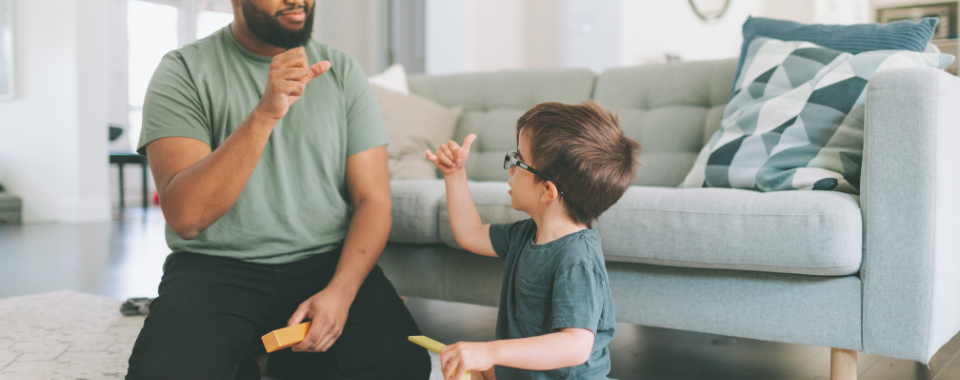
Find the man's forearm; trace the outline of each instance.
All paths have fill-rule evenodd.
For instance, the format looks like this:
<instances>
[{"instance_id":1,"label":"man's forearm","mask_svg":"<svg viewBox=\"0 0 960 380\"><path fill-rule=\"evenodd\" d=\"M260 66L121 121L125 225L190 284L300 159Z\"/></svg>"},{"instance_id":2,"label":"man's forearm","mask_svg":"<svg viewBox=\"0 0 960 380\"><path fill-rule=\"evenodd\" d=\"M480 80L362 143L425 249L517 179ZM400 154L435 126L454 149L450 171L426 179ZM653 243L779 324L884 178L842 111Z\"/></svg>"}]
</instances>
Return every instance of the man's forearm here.
<instances>
[{"instance_id":1,"label":"man's forearm","mask_svg":"<svg viewBox=\"0 0 960 380\"><path fill-rule=\"evenodd\" d=\"M186 238L192 238L211 225L228 211L238 199L258 162L277 120L260 116L255 110L240 124L220 146L203 159L173 176L163 188L159 189L162 201L161 206L168 221L175 232Z\"/></svg>"},{"instance_id":2,"label":"man's forearm","mask_svg":"<svg viewBox=\"0 0 960 380\"><path fill-rule=\"evenodd\" d=\"M351 303L357 292L371 270L378 260L386 244L392 226L391 211L391 199L383 199L367 200L358 204L352 217L349 229L335 273L327 288L337 289L344 295L349 296Z\"/></svg>"},{"instance_id":3,"label":"man's forearm","mask_svg":"<svg viewBox=\"0 0 960 380\"><path fill-rule=\"evenodd\" d=\"M495 358L495 364L515 368L533 370L549 370L579 365L586 362L592 349L593 341L593 334L588 330L576 332L566 330L539 336L518 339L500 340L489 343L494 346Z\"/></svg>"}]
</instances>

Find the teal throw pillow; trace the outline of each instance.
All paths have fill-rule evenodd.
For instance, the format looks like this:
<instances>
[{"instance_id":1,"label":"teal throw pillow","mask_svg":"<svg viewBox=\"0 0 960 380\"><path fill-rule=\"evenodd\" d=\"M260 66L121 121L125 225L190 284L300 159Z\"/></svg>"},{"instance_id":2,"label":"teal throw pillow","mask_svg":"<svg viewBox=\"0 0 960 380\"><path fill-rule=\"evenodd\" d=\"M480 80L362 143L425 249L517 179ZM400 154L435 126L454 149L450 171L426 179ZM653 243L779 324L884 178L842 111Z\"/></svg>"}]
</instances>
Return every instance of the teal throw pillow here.
<instances>
[{"instance_id":1,"label":"teal throw pillow","mask_svg":"<svg viewBox=\"0 0 960 380\"><path fill-rule=\"evenodd\" d=\"M854 55L826 48L807 42L788 42L760 37L750 44L741 76L734 83L736 94L727 105L719 129L701 151L692 169L681 186L686 188L711 187L750 189L762 191L793 190L834 190L854 194L858 194L863 147L864 100L868 79L877 71L902 67L928 67L942 69L952 62L955 57L944 54L891 50L871 51Z\"/></svg>"},{"instance_id":2,"label":"teal throw pillow","mask_svg":"<svg viewBox=\"0 0 960 380\"><path fill-rule=\"evenodd\" d=\"M739 77L746 58L747 51L754 38L764 37L786 41L804 41L835 50L855 54L877 50L903 50L923 52L936 29L940 19L932 17L925 18L917 23L906 20L883 24L826 25L820 24L803 24L791 21L748 16L747 21L742 25L743 43L739 59L735 78Z\"/></svg>"}]
</instances>

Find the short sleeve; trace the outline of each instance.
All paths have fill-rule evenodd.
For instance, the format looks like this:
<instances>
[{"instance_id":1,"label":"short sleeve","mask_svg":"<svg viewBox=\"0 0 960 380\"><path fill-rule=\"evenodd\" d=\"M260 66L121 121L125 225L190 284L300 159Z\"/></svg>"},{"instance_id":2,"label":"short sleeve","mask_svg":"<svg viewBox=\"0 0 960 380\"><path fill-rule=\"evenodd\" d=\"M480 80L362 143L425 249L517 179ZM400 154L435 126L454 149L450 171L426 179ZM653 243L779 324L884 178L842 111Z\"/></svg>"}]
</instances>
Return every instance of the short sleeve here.
<instances>
[{"instance_id":1,"label":"short sleeve","mask_svg":"<svg viewBox=\"0 0 960 380\"><path fill-rule=\"evenodd\" d=\"M146 155L145 146L155 140L166 137L186 137L196 139L211 145L211 127L204 111L197 88L182 57L178 51L172 51L163 57L148 86L143 107L143 122L137 152L142 155Z\"/></svg>"},{"instance_id":2,"label":"short sleeve","mask_svg":"<svg viewBox=\"0 0 960 380\"><path fill-rule=\"evenodd\" d=\"M347 120L347 156L389 143L389 138L372 88L365 74L357 61L350 57L343 72L344 92L346 96Z\"/></svg>"},{"instance_id":3,"label":"short sleeve","mask_svg":"<svg viewBox=\"0 0 960 380\"><path fill-rule=\"evenodd\" d=\"M588 329L596 334L598 329L603 307L602 288L606 285L601 274L597 273L589 264L579 264L561 271L555 278L552 297L553 309L550 319L551 330L554 331L565 328L581 328Z\"/></svg>"},{"instance_id":4,"label":"short sleeve","mask_svg":"<svg viewBox=\"0 0 960 380\"><path fill-rule=\"evenodd\" d=\"M489 233L491 244L498 256L502 259L506 260L512 243L521 238L530 223L533 223L532 218L514 223L498 224L490 224Z\"/></svg>"}]
</instances>

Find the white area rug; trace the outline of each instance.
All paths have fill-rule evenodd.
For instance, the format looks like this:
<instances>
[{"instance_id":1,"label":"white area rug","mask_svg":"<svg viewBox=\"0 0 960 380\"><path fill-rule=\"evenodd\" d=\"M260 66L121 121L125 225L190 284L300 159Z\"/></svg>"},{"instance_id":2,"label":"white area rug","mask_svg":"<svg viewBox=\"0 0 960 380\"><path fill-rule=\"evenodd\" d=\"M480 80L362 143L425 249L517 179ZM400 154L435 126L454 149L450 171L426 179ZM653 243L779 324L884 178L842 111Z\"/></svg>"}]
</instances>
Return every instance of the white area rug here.
<instances>
[{"instance_id":1,"label":"white area rug","mask_svg":"<svg viewBox=\"0 0 960 380\"><path fill-rule=\"evenodd\" d=\"M50 293L0 299L0 379L121 379L126 375L127 363L133 344L142 325L144 317L124 317L117 311L121 302L103 297L70 291L59 291Z\"/></svg>"},{"instance_id":2,"label":"white area rug","mask_svg":"<svg viewBox=\"0 0 960 380\"><path fill-rule=\"evenodd\" d=\"M0 299L0 379L86 380L107 379L122 379L126 375L128 359L137 336L142 326L144 317L123 317L118 310L122 302L104 297L71 291L59 291L49 293ZM432 366L431 380L442 380L439 369L439 356L431 352Z\"/></svg>"}]
</instances>

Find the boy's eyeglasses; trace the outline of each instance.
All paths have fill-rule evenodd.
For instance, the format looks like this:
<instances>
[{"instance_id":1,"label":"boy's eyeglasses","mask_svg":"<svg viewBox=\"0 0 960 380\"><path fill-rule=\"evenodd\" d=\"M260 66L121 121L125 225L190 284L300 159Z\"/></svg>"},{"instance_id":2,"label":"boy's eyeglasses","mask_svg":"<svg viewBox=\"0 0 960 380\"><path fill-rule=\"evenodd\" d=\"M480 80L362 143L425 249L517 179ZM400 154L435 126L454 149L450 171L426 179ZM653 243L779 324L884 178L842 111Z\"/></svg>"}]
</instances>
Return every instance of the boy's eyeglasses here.
<instances>
[{"instance_id":1,"label":"boy's eyeglasses","mask_svg":"<svg viewBox=\"0 0 960 380\"><path fill-rule=\"evenodd\" d=\"M566 198L564 191L560 188L552 177L544 173L529 166L518 159L519 153L516 151L511 151L506 154L503 167L507 169L517 166L545 179L553 183L561 197ZM583 213L576 206L567 199L568 204L577 211Z\"/></svg>"}]
</instances>

